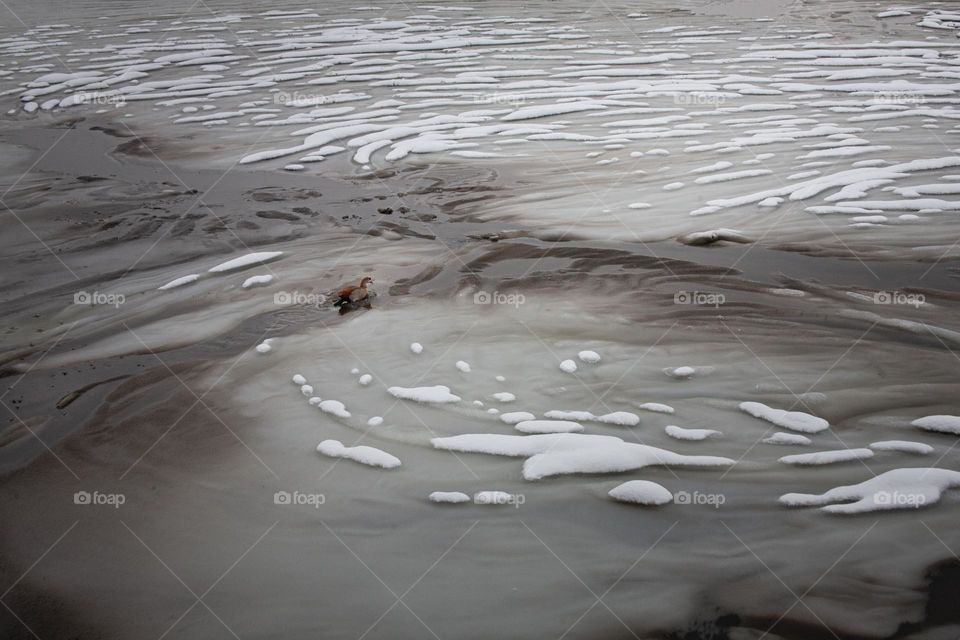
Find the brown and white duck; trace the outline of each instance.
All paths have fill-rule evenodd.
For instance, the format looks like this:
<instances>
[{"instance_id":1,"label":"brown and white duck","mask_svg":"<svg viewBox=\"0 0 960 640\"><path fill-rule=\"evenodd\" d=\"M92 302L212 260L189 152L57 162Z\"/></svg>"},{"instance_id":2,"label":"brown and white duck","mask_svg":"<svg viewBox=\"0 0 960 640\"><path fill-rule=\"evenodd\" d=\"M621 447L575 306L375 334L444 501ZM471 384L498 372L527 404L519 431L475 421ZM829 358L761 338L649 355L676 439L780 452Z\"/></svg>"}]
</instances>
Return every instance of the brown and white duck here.
<instances>
[{"instance_id":1,"label":"brown and white duck","mask_svg":"<svg viewBox=\"0 0 960 640\"><path fill-rule=\"evenodd\" d=\"M334 306L339 306L361 302L365 300L369 297L368 285L373 283L373 277L366 276L361 280L359 285L351 285L343 288L336 292Z\"/></svg>"}]
</instances>

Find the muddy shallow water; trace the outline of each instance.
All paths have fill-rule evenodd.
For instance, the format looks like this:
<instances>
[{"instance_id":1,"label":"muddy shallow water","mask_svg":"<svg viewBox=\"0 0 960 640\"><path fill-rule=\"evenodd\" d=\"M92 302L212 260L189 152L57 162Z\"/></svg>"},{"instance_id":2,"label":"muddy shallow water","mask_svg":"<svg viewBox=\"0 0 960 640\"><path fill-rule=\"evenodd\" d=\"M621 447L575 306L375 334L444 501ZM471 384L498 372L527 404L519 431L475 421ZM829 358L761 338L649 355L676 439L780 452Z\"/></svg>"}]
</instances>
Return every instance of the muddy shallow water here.
<instances>
[{"instance_id":1,"label":"muddy shallow water","mask_svg":"<svg viewBox=\"0 0 960 640\"><path fill-rule=\"evenodd\" d=\"M960 300L950 211L922 231L894 235L895 225L825 231L799 214L771 219L739 208L701 225L684 216L691 199L662 193L637 227L602 212L614 201L626 204L620 185L575 147L553 148L551 156L499 159L423 154L360 168L335 159L301 172L258 163L233 166L253 141L242 128L171 126L143 100L124 118L83 106L28 115L16 111L0 123L3 257L2 400L7 416L0 431L1 627L8 638L270 638L956 638L958 493L950 491L925 508L843 515L781 505L784 493L819 493L904 467L960 468L955 435L920 430L910 423L921 416L956 413ZM525 458L438 449L433 440L468 434L517 435L498 412L633 412L637 425L583 419L584 432L692 456L720 456L734 463L708 467L660 466L525 479ZM805 446L764 443L779 427L739 410L743 401L803 412L830 422ZM928 454L875 450L870 457L819 466L786 465L783 456L829 450L856 451L890 439L929 444ZM400 468L382 469L317 454L317 443L329 439L382 449L402 461ZM608 491L638 478L660 483L675 503L650 507L614 502ZM366 274L375 277L371 302L340 313L329 305L331 291ZM687 246L676 235L737 223L757 242ZM435 405L398 399L387 388L447 385L462 401ZM834 16L837 36L855 40L881 6L847 7ZM509 504L435 504L432 491L505 491ZM77 61L93 57L70 37L42 32L32 35ZM111 41L141 38L134 14L113 16ZM437 13L423 25L455 29L454 10L403 8L402 14ZM249 252L283 252L235 271L210 269ZM807 36L827 24L808 3L793 8ZM664 431L668 425L721 431L702 441L677 440ZM95 3L76 8L82 36L96 42ZM889 154L892 162L935 156L914 139ZM292 18L264 26L253 17L260 38L300 28ZM324 412L307 402L310 395L344 403L349 417ZM740 3L724 3L723 20L764 17ZM622 22L607 17L604 48L622 45ZM711 21L712 5L682 11L685 24ZM677 22L680 15L647 7L649 21ZM195 273L195 282L164 291L158 287ZM664 155L637 159L652 173ZM313 387L306 393L290 380L298 373ZM597 364L577 357L586 349L603 356ZM558 179L558 158L577 181ZM221 23L186 23L211 34ZM243 286L251 276L273 276L270 282ZM157 22L181 30L175 15ZM18 69L15 79L48 71ZM671 373L692 366L692 378Z\"/></svg>"}]
</instances>

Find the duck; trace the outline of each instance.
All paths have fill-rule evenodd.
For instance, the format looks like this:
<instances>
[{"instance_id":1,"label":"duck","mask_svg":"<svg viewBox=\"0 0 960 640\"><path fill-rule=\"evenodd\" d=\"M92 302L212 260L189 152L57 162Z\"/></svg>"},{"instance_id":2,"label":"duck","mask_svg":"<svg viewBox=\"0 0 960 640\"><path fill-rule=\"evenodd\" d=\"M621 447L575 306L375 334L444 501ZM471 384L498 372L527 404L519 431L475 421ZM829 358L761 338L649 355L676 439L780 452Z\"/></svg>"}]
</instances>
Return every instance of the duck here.
<instances>
[{"instance_id":1,"label":"duck","mask_svg":"<svg viewBox=\"0 0 960 640\"><path fill-rule=\"evenodd\" d=\"M343 305L357 303L366 300L369 296L368 285L373 283L373 278L369 276L364 276L358 285L351 285L343 288L336 292L334 306L339 307Z\"/></svg>"}]
</instances>

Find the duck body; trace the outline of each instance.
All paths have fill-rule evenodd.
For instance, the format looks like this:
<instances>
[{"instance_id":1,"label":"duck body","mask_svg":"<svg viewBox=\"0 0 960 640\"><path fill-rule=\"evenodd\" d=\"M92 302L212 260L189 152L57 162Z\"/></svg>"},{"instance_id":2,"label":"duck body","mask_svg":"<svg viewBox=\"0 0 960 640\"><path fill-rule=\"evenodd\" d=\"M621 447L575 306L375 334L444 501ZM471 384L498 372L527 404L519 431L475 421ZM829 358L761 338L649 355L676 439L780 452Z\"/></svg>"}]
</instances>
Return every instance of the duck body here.
<instances>
[{"instance_id":1,"label":"duck body","mask_svg":"<svg viewBox=\"0 0 960 640\"><path fill-rule=\"evenodd\" d=\"M374 281L371 277L365 277L361 280L359 285L353 285L345 287L336 292L335 297L337 298L334 302L334 306L339 307L346 304L352 304L361 302L369 297L368 285Z\"/></svg>"}]
</instances>

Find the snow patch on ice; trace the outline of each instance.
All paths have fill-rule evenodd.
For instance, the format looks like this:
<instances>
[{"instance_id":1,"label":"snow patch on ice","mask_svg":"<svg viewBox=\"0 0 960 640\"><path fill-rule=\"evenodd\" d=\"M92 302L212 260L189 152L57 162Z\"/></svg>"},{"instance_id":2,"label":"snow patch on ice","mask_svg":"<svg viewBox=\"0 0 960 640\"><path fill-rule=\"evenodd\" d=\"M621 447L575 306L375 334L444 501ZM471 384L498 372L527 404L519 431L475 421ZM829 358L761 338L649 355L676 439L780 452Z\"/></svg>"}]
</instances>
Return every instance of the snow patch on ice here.
<instances>
[{"instance_id":1,"label":"snow patch on ice","mask_svg":"<svg viewBox=\"0 0 960 640\"><path fill-rule=\"evenodd\" d=\"M888 471L858 484L837 487L821 494L788 493L780 497L780 503L789 506L817 506L827 513L852 514L875 511L916 508L933 505L939 501L943 491L960 486L960 472L937 468L902 468Z\"/></svg>"},{"instance_id":2,"label":"snow patch on ice","mask_svg":"<svg viewBox=\"0 0 960 640\"><path fill-rule=\"evenodd\" d=\"M554 420L527 420L519 422L515 425L515 429L521 432L534 434L551 433L564 433L581 432L584 428L581 424L572 421Z\"/></svg>"},{"instance_id":3,"label":"snow patch on ice","mask_svg":"<svg viewBox=\"0 0 960 640\"><path fill-rule=\"evenodd\" d=\"M159 287L158 290L167 290L179 287L194 282L199 278L199 274L192 274L184 276L175 279Z\"/></svg>"},{"instance_id":4,"label":"snow patch on ice","mask_svg":"<svg viewBox=\"0 0 960 640\"><path fill-rule=\"evenodd\" d=\"M331 439L321 442L317 447L317 451L325 456L348 459L366 465L391 469L401 466L401 461L394 456L382 450L373 447L360 445L361 446L346 447L340 441Z\"/></svg>"},{"instance_id":5,"label":"snow patch on ice","mask_svg":"<svg viewBox=\"0 0 960 640\"><path fill-rule=\"evenodd\" d=\"M440 503L445 503L454 504L471 502L471 497L465 493L459 492L450 492L436 491L429 494L428 498L431 502Z\"/></svg>"},{"instance_id":6,"label":"snow patch on ice","mask_svg":"<svg viewBox=\"0 0 960 640\"><path fill-rule=\"evenodd\" d=\"M622 502L650 506L669 504L673 501L673 494L661 485L650 481L640 480L634 480L620 484L609 491L608 495L615 500Z\"/></svg>"},{"instance_id":7,"label":"snow patch on ice","mask_svg":"<svg viewBox=\"0 0 960 640\"><path fill-rule=\"evenodd\" d=\"M777 426L805 433L817 433L829 428L829 423L824 419L802 412L781 410L772 408L762 403L756 402L743 402L738 406L741 410L753 416L767 421Z\"/></svg>"},{"instance_id":8,"label":"snow patch on ice","mask_svg":"<svg viewBox=\"0 0 960 640\"><path fill-rule=\"evenodd\" d=\"M461 401L461 397L452 394L449 387L442 385L410 388L396 386L386 389L389 393L397 398L411 400L423 403L451 403Z\"/></svg>"},{"instance_id":9,"label":"snow patch on ice","mask_svg":"<svg viewBox=\"0 0 960 640\"><path fill-rule=\"evenodd\" d=\"M770 436L763 439L762 442L766 444L779 445L810 445L813 441L809 438L799 434L781 432L777 432Z\"/></svg>"},{"instance_id":10,"label":"snow patch on ice","mask_svg":"<svg viewBox=\"0 0 960 640\"><path fill-rule=\"evenodd\" d=\"M885 451L902 452L921 455L926 455L933 452L934 448L927 444L913 441L895 440L873 442L868 446L875 451Z\"/></svg>"},{"instance_id":11,"label":"snow patch on ice","mask_svg":"<svg viewBox=\"0 0 960 640\"><path fill-rule=\"evenodd\" d=\"M866 459L874 456L874 451L866 448L856 448L852 449L843 449L790 455L779 458L780 462L792 465L810 466L831 464Z\"/></svg>"},{"instance_id":12,"label":"snow patch on ice","mask_svg":"<svg viewBox=\"0 0 960 640\"><path fill-rule=\"evenodd\" d=\"M265 263L275 259L284 254L282 251L268 251L266 252L258 252L252 253L236 258L227 261L210 268L208 271L214 273L227 272L240 269L248 266Z\"/></svg>"},{"instance_id":13,"label":"snow patch on ice","mask_svg":"<svg viewBox=\"0 0 960 640\"><path fill-rule=\"evenodd\" d=\"M946 415L930 415L914 420L911 425L927 431L951 434L960 435L960 416Z\"/></svg>"},{"instance_id":14,"label":"snow patch on ice","mask_svg":"<svg viewBox=\"0 0 960 640\"><path fill-rule=\"evenodd\" d=\"M713 436L721 436L722 432L717 430L696 428L685 428L674 425L667 425L664 430L667 435L675 439L681 440L694 441L704 440Z\"/></svg>"}]
</instances>

